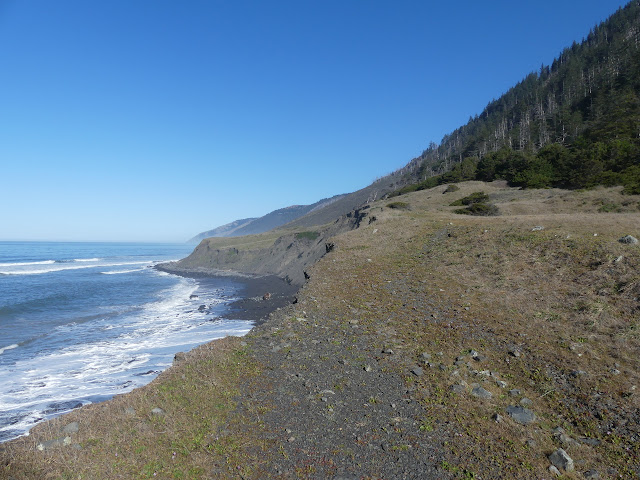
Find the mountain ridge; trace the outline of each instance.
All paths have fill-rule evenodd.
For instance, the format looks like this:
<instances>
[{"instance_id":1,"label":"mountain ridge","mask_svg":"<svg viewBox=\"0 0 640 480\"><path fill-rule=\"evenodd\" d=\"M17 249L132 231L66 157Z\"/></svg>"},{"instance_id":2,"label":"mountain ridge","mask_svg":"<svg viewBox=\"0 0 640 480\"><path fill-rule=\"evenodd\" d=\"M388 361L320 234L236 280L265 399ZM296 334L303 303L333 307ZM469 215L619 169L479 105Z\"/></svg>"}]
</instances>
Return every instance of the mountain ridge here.
<instances>
[{"instance_id":1,"label":"mountain ridge","mask_svg":"<svg viewBox=\"0 0 640 480\"><path fill-rule=\"evenodd\" d=\"M233 237L257 234L279 227L295 220L311 212L316 212L337 201L348 194L339 194L332 197L322 199L312 204L306 205L292 205L272 211L260 217L251 218L234 221L199 234L191 238L187 243L195 243L209 237Z\"/></svg>"}]
</instances>

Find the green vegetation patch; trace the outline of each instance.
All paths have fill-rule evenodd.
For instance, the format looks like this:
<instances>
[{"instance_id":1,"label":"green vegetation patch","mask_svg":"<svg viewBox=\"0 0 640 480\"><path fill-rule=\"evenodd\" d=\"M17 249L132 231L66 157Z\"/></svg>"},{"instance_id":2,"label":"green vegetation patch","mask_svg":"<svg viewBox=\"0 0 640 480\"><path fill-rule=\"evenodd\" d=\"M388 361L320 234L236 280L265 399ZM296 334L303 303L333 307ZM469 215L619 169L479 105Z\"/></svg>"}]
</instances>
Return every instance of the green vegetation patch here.
<instances>
[{"instance_id":1,"label":"green vegetation patch","mask_svg":"<svg viewBox=\"0 0 640 480\"><path fill-rule=\"evenodd\" d=\"M457 185L453 184L450 184L443 192L444 194L449 193L455 192L459 190L460 189Z\"/></svg>"},{"instance_id":2,"label":"green vegetation patch","mask_svg":"<svg viewBox=\"0 0 640 480\"><path fill-rule=\"evenodd\" d=\"M495 205L484 203L474 203L465 208L457 209L454 212L458 214L462 214L478 216L495 216L499 215L499 210Z\"/></svg>"},{"instance_id":3,"label":"green vegetation patch","mask_svg":"<svg viewBox=\"0 0 640 480\"><path fill-rule=\"evenodd\" d=\"M481 191L475 192L467 196L455 201L450 204L450 206L456 206L471 205L475 204L484 203L489 199L488 195Z\"/></svg>"},{"instance_id":4,"label":"green vegetation patch","mask_svg":"<svg viewBox=\"0 0 640 480\"><path fill-rule=\"evenodd\" d=\"M310 240L312 241L317 239L320 235L320 233L316 231L304 231L306 232L302 232L296 233L295 238L298 239L305 239Z\"/></svg>"},{"instance_id":5,"label":"green vegetation patch","mask_svg":"<svg viewBox=\"0 0 640 480\"><path fill-rule=\"evenodd\" d=\"M409 208L409 204L405 202L397 201L389 203L386 205L388 208L397 209L408 210Z\"/></svg>"}]
</instances>

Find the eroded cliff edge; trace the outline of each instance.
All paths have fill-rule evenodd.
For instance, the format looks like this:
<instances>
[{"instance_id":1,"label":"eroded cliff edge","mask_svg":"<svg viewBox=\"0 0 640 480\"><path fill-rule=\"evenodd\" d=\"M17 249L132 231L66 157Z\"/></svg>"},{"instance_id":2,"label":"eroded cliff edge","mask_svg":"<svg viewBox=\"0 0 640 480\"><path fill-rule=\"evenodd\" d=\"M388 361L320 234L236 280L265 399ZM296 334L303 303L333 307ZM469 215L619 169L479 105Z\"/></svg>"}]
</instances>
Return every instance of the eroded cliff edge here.
<instances>
[{"instance_id":1,"label":"eroded cliff edge","mask_svg":"<svg viewBox=\"0 0 640 480\"><path fill-rule=\"evenodd\" d=\"M359 227L362 223L368 224L375 221L375 216L370 215L370 206L366 205L339 217L334 223L313 227L285 227L261 234L229 238L208 238L201 241L191 255L179 261L160 264L155 267L162 271L183 275L247 275L251 276L274 275L279 276L292 285L301 286L308 276L307 269L321 258L333 248L332 237Z\"/></svg>"}]
</instances>

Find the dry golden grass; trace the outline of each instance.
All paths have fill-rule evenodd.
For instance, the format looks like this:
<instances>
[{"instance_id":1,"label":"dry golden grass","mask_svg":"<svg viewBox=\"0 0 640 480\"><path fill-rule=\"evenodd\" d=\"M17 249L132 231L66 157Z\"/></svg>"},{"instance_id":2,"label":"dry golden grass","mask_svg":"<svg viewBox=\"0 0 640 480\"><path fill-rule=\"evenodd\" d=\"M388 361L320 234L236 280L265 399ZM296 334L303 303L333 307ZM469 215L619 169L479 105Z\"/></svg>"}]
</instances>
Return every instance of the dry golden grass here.
<instances>
[{"instance_id":1,"label":"dry golden grass","mask_svg":"<svg viewBox=\"0 0 640 480\"><path fill-rule=\"evenodd\" d=\"M444 186L399 197L409 208L387 208L384 200L371 205L369 216L378 220L335 239L335 250L313 267L310 280L301 291L294 315L357 320L372 343L396 350L411 395L423 405L425 435L444 426L457 432L455 440L445 445L450 458L441 467L461 478L550 478L548 455L561 445L576 462L576 472L565 474L565 478L583 478L579 472L597 468L601 478L633 478L640 467L639 399L635 389L640 381L640 246L620 244L617 240L628 233L640 238L639 197L621 195L615 188L573 193L559 190L519 191L498 183L466 182L455 192L443 194ZM168 371L146 387L103 404L94 405L37 427L30 436L8 444L0 455L0 478L30 479L203 478L260 478L264 463L269 461L267 440L261 437L261 413L272 406L244 403L244 409L235 410L243 384L260 382L259 367L246 356L239 339L229 339L197 348L187 361ZM484 191L503 214L497 218L454 215L450 202L477 191ZM59 448L42 453L35 450L39 442L60 436L61 427L77 418L81 429L71 440L83 449ZM506 406L518 404L522 397L528 397L539 420L531 425L519 425L507 417ZM601 443L562 445L552 429L562 427L573 439L588 438ZM432 354L431 362L443 368L424 366L423 376L408 375L409 367L420 363L423 351ZM469 395L471 383L478 383L494 395L484 400ZM449 387L455 383L468 385L466 395L454 394ZM472 348L486 357L477 363L468 355ZM165 415L153 416L153 407L164 408ZM126 407L135 408L136 415L126 415ZM521 390L518 396L509 396L510 389ZM496 413L504 418L497 424Z\"/></svg>"},{"instance_id":2,"label":"dry golden grass","mask_svg":"<svg viewBox=\"0 0 640 480\"><path fill-rule=\"evenodd\" d=\"M639 340L640 246L618 243L620 236L640 234L640 213L599 213L595 207L603 202L625 202L628 209L637 212L638 198L607 189L584 192L549 191L521 191L501 185L467 182L457 192L442 194L446 186L398 197L410 205L410 211L384 208L384 201L371 207L379 221L336 239L337 254L316 265L311 277L326 280L308 285L305 295L332 301L321 308L337 316L357 315L370 325L370 333L405 352L407 365L416 364L422 351L432 353L433 362L446 364L446 371L427 369L421 378L406 377L424 404L426 429L443 422L455 422L461 436L451 448L451 468L463 476L474 472L486 477L538 478L549 473L547 456L560 445L575 458L579 472L596 467L604 479L610 467L627 479L639 469L637 412L640 402L634 392L640 381ZM504 214L499 217L473 217L454 215L448 204L475 191L485 191ZM494 414L504 416L507 405L517 405L521 397L530 398L539 421L529 426L518 425L508 418L496 424ZM488 400L452 393L448 387L457 382L479 383L494 395ZM553 434L554 427L563 427L571 437L599 439L601 446L561 445ZM452 366L455 360L474 348L487 358L477 365L468 357L460 366ZM497 372L495 377L474 374L474 370ZM515 399L506 392L518 388L522 393ZM514 358L508 350L516 349L523 354ZM496 380L506 381L507 389L498 386ZM300 308L312 308L308 302Z\"/></svg>"},{"instance_id":3,"label":"dry golden grass","mask_svg":"<svg viewBox=\"0 0 640 480\"><path fill-rule=\"evenodd\" d=\"M248 458L243 448L244 444L260 445L260 441L248 429L240 434L227 430L229 415L236 407L240 381L256 376L260 372L246 356L240 338L230 337L197 348L187 354L187 359L164 372L149 385L103 403L91 405L36 426L28 436L7 444L2 454L3 463L0 467L0 478L29 479L142 479L147 478L180 479L210 478L213 474L237 478L237 474L248 474L257 462ZM38 443L65 436L62 428L75 420L80 424L78 433L70 435L72 443L78 446L54 447L43 452L37 450ZM161 408L165 413L153 414L153 408ZM245 419L250 427L257 419Z\"/></svg>"}]
</instances>

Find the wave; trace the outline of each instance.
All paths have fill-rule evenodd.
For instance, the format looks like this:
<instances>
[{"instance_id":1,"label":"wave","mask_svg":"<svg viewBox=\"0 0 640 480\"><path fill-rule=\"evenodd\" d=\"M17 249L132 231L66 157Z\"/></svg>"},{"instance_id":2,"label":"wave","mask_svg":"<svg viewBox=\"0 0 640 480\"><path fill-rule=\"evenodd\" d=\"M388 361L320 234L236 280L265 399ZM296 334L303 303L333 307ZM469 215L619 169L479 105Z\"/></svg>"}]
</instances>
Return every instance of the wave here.
<instances>
[{"instance_id":1,"label":"wave","mask_svg":"<svg viewBox=\"0 0 640 480\"><path fill-rule=\"evenodd\" d=\"M140 269L121 270L107 271L99 272L102 274L108 275L123 274L137 272L146 270L146 268L138 268Z\"/></svg>"},{"instance_id":2,"label":"wave","mask_svg":"<svg viewBox=\"0 0 640 480\"><path fill-rule=\"evenodd\" d=\"M0 263L0 267L8 267L21 266L40 265L44 265L53 264L57 262L54 260L44 260L46 261L26 262L2 263Z\"/></svg>"},{"instance_id":3,"label":"wave","mask_svg":"<svg viewBox=\"0 0 640 480\"><path fill-rule=\"evenodd\" d=\"M170 366L176 352L188 350L201 343L228 335L243 335L251 329L251 322L222 320L215 316L217 308L237 295L234 287L228 286L213 291L200 285L193 279L176 277L174 282L159 282L164 287L143 298L143 302L127 303L118 311L99 313L89 321L78 318L71 324L56 326L44 349L39 344L26 348L25 342L20 342L20 349L14 353L26 352L22 356L7 355L10 365L0 363L0 443L24 434L37 422L79 405L107 399L146 384L160 372ZM96 263L106 266L91 272L109 274L126 273L138 270L155 271L145 267L155 262L132 261L125 263L131 266L109 268L126 259L112 257ZM52 268L92 267L94 263L83 265L78 263L45 265ZM197 310L201 303L213 308L204 311ZM197 301L189 297L197 292L200 297ZM114 282L118 283L118 277L111 277Z\"/></svg>"},{"instance_id":4,"label":"wave","mask_svg":"<svg viewBox=\"0 0 640 480\"><path fill-rule=\"evenodd\" d=\"M1 348L0 349L0 355L4 353L5 351L14 349L19 347L19 345L15 344L14 344Z\"/></svg>"},{"instance_id":5,"label":"wave","mask_svg":"<svg viewBox=\"0 0 640 480\"><path fill-rule=\"evenodd\" d=\"M74 261L79 262L96 262L102 260L101 258L89 258L87 259L74 259Z\"/></svg>"},{"instance_id":6,"label":"wave","mask_svg":"<svg viewBox=\"0 0 640 480\"><path fill-rule=\"evenodd\" d=\"M25 266L18 266L18 268L7 268L0 270L0 274L9 275L35 275L68 270L72 270L92 268L99 268L134 265L150 265L154 262L146 261L138 261L136 262L104 263L82 265L78 265L71 262L61 263L57 262L53 262L50 267L46 268L33 269L31 268L19 268ZM33 266L31 265L27 265L26 267Z\"/></svg>"}]
</instances>

